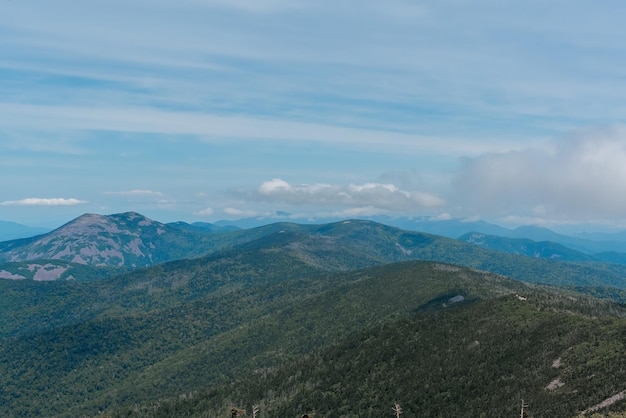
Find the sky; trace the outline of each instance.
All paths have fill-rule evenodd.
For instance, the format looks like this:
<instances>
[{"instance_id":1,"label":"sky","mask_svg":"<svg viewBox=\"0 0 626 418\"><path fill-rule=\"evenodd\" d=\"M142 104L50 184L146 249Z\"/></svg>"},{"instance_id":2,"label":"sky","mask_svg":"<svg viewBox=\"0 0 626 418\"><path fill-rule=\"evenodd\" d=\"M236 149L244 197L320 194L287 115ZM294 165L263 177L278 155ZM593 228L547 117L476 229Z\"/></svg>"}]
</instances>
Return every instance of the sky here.
<instances>
[{"instance_id":1,"label":"sky","mask_svg":"<svg viewBox=\"0 0 626 418\"><path fill-rule=\"evenodd\" d=\"M204 222L288 213L296 221L327 217L396 216L481 219L504 225L535 224L554 228L565 227L626 229L626 25L626 3L613 0L598 2L571 0L508 2L489 0L386 1L362 0L56 0L0 0L0 219L35 226L56 227L84 213L111 214L134 210L159 221Z\"/></svg>"}]
</instances>

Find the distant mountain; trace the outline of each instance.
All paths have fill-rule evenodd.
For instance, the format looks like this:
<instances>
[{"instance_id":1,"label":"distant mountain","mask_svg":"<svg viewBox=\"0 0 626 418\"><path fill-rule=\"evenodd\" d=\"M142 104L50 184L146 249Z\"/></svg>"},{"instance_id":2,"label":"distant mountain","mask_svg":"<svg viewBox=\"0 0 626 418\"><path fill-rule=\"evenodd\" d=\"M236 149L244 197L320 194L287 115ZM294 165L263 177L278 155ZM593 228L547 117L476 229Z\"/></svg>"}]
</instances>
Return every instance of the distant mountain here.
<instances>
[{"instance_id":1,"label":"distant mountain","mask_svg":"<svg viewBox=\"0 0 626 418\"><path fill-rule=\"evenodd\" d=\"M589 233L572 236L558 233L546 228L532 225L521 226L515 229L504 228L498 225L481 220L455 219L434 219L430 217L408 217L373 216L360 218L362 220L368 220L400 228L405 230L422 232L456 239L468 233L475 233L512 238L530 239L536 241L551 241L588 254L608 252L626 253L626 232L620 233ZM338 218L294 219L290 214L278 213L271 217L257 217L234 220L223 220L215 222L211 227L231 227L245 229L253 228L279 222L297 222L303 224L318 224L339 222L343 220Z\"/></svg>"},{"instance_id":2,"label":"distant mountain","mask_svg":"<svg viewBox=\"0 0 626 418\"><path fill-rule=\"evenodd\" d=\"M0 242L3 241L15 240L17 239L26 238L46 233L50 231L50 229L37 227L32 227L23 225L18 223L6 221L0 221Z\"/></svg>"},{"instance_id":3,"label":"distant mountain","mask_svg":"<svg viewBox=\"0 0 626 418\"><path fill-rule=\"evenodd\" d=\"M567 261L592 261L622 264L626 264L626 243L615 241L595 241L563 235L545 228L530 226L522 226L502 236L491 235L473 231L458 238L462 241L475 244L483 247L515 254L520 254L532 257L557 259Z\"/></svg>"},{"instance_id":4,"label":"distant mountain","mask_svg":"<svg viewBox=\"0 0 626 418\"><path fill-rule=\"evenodd\" d=\"M546 228L535 226L521 226L507 234L494 234L514 238L524 238L531 239L535 241L551 241L581 251L591 254L603 252L626 252L626 241L614 240L596 240L560 234ZM596 235L597 239L603 237L602 235ZM590 237L594 235L584 235Z\"/></svg>"},{"instance_id":5,"label":"distant mountain","mask_svg":"<svg viewBox=\"0 0 626 418\"><path fill-rule=\"evenodd\" d=\"M531 225L526 225L513 229L505 228L482 220L472 221L461 219L437 220L423 217L411 218L374 217L372 220L408 230L419 231L454 238L459 238L470 233L477 233L485 235L521 239L528 239L539 242L548 241L568 247L575 250L589 254L608 252L626 253L626 233L602 234L582 234L575 236L561 234L547 228Z\"/></svg>"},{"instance_id":6,"label":"distant mountain","mask_svg":"<svg viewBox=\"0 0 626 418\"><path fill-rule=\"evenodd\" d=\"M7 261L19 262L54 259L97 267L128 269L156 265L166 261L196 257L205 254L220 254L224 257L236 258L242 252L262 249L266 253L287 252L309 266L326 271L343 271L405 260L425 260L449 263L501 274L523 281L575 286L611 286L626 289L626 267L596 262L573 262L527 257L516 254L508 254L441 236L405 230L371 221L351 220L319 225L302 225L290 223L277 223L251 229L217 233L203 230L188 224L161 224L134 213L104 216L98 215L85 215L46 235L29 239L0 243L0 257ZM72 275L78 280L91 280L93 276L83 277ZM16 275L14 271L6 270L4 275Z\"/></svg>"},{"instance_id":7,"label":"distant mountain","mask_svg":"<svg viewBox=\"0 0 626 418\"><path fill-rule=\"evenodd\" d=\"M617 232L583 232L574 234L573 236L584 239L589 240L595 241L618 242L626 242L626 231L621 231Z\"/></svg>"},{"instance_id":8,"label":"distant mountain","mask_svg":"<svg viewBox=\"0 0 626 418\"><path fill-rule=\"evenodd\" d=\"M406 230L422 232L453 238L457 238L462 235L469 232L475 231L487 234L498 235L506 235L511 233L511 230L481 220L475 221L471 221L462 219L434 220L429 217L400 217L384 216L361 217L360 220L376 222ZM243 229L253 228L263 226L271 223L286 222L296 222L302 224L321 224L341 222L346 218L331 217L310 219L294 218L290 215L285 213L280 212L270 217L257 217L245 218L234 220L220 220L211 225L226 227L235 227Z\"/></svg>"},{"instance_id":9,"label":"distant mountain","mask_svg":"<svg viewBox=\"0 0 626 418\"><path fill-rule=\"evenodd\" d=\"M577 251L563 245L548 241L540 241L540 242L525 238L512 238L489 235L473 232L461 236L458 240L486 248L509 253L523 255L530 257L567 261L601 261L587 254L579 251Z\"/></svg>"},{"instance_id":10,"label":"distant mountain","mask_svg":"<svg viewBox=\"0 0 626 418\"><path fill-rule=\"evenodd\" d=\"M207 233L198 228L192 230L160 223L133 212L105 216L94 214L85 214L55 230L44 235L18 240L8 241L0 243L0 260L7 262L21 262L44 259L63 260L79 264L103 267L133 268L153 265L167 261L201 254L207 247L202 242Z\"/></svg>"},{"instance_id":11,"label":"distant mountain","mask_svg":"<svg viewBox=\"0 0 626 418\"><path fill-rule=\"evenodd\" d=\"M417 231L444 236L455 239L469 232L478 232L491 235L501 235L505 236L512 230L481 220L451 219L437 220L427 217L417 217L413 218L405 217L394 217L380 216L378 217L373 217L372 220L408 230Z\"/></svg>"},{"instance_id":12,"label":"distant mountain","mask_svg":"<svg viewBox=\"0 0 626 418\"><path fill-rule=\"evenodd\" d=\"M340 218L317 218L309 222L304 219L299 218L295 219L287 215L276 215L269 217L253 217L230 220L219 220L211 224L213 228L217 227L221 228L240 229L247 229L256 228L276 223L288 223L311 224L317 224L337 222L344 219Z\"/></svg>"},{"instance_id":13,"label":"distant mountain","mask_svg":"<svg viewBox=\"0 0 626 418\"><path fill-rule=\"evenodd\" d=\"M241 228L233 225L226 225L222 226L215 224L203 222L193 222L191 226L213 232L229 232L234 231L242 229Z\"/></svg>"},{"instance_id":14,"label":"distant mountain","mask_svg":"<svg viewBox=\"0 0 626 418\"><path fill-rule=\"evenodd\" d=\"M351 220L321 225L275 224L220 236L231 237L240 234L247 238L253 233L258 235L259 239L244 241L235 251L239 251L243 248L260 248L285 251L312 265L331 270L353 269L407 260L424 260L442 262L498 273L522 281L565 286L610 286L626 289L626 266L608 264L590 260L586 255L555 244L551 245L552 249L559 248L562 255L572 261L549 258L537 258L485 248L476 245L445 237L418 232L404 230L370 221Z\"/></svg>"},{"instance_id":15,"label":"distant mountain","mask_svg":"<svg viewBox=\"0 0 626 418\"><path fill-rule=\"evenodd\" d=\"M288 223L280 223L217 235L220 242L216 244L225 256L235 256L238 252L262 249L267 252L287 252L310 266L329 271L341 271L408 260L424 260L448 263L498 273L518 280L564 286L611 286L626 289L626 266L614 265L592 261L585 255L554 244L554 248L559 247L563 254L576 261L529 257L486 248L446 237L405 230L370 221L358 220L348 220L329 224L315 225L304 225Z\"/></svg>"}]
</instances>

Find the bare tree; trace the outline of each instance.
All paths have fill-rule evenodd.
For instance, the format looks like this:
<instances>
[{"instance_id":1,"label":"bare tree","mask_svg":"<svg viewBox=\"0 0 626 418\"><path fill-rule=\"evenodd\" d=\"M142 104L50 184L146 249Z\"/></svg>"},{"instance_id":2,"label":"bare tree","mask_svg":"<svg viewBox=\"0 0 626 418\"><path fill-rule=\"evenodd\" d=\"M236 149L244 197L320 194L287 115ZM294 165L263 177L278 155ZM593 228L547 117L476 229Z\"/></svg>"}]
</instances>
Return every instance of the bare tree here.
<instances>
[{"instance_id":1,"label":"bare tree","mask_svg":"<svg viewBox=\"0 0 626 418\"><path fill-rule=\"evenodd\" d=\"M527 403L526 404L522 398L521 400L521 407L520 418L525 418L526 414L525 412L525 408L528 408L529 405Z\"/></svg>"},{"instance_id":2,"label":"bare tree","mask_svg":"<svg viewBox=\"0 0 626 418\"><path fill-rule=\"evenodd\" d=\"M259 406L257 405L253 405L252 410L252 417L255 418L256 418L257 414L259 411Z\"/></svg>"},{"instance_id":3,"label":"bare tree","mask_svg":"<svg viewBox=\"0 0 626 418\"><path fill-rule=\"evenodd\" d=\"M399 418L402 413L402 409L398 402L395 402L393 409L395 413L396 418Z\"/></svg>"}]
</instances>

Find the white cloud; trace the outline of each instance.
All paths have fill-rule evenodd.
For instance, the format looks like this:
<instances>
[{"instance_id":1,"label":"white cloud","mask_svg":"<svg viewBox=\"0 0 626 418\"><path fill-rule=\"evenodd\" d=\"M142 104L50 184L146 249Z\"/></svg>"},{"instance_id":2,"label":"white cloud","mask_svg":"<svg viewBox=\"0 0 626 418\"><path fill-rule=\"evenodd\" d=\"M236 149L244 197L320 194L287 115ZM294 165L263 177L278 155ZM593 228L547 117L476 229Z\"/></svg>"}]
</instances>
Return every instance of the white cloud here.
<instances>
[{"instance_id":1,"label":"white cloud","mask_svg":"<svg viewBox=\"0 0 626 418\"><path fill-rule=\"evenodd\" d=\"M259 193L265 195L269 195L273 193L278 192L285 190L288 190L292 187L284 180L276 178L270 181L263 182L259 188Z\"/></svg>"},{"instance_id":2,"label":"white cloud","mask_svg":"<svg viewBox=\"0 0 626 418\"><path fill-rule=\"evenodd\" d=\"M123 191L109 192L105 192L106 195L129 196L140 197L163 197L164 195L163 193L156 191L137 189L132 189L134 190Z\"/></svg>"},{"instance_id":3,"label":"white cloud","mask_svg":"<svg viewBox=\"0 0 626 418\"><path fill-rule=\"evenodd\" d=\"M67 199L65 198L26 198L21 200L9 201L5 201L0 204L3 206L71 206L89 203L85 201L72 198Z\"/></svg>"},{"instance_id":4,"label":"white cloud","mask_svg":"<svg viewBox=\"0 0 626 418\"><path fill-rule=\"evenodd\" d=\"M293 185L278 178L260 184L257 193L253 194L254 198L293 205L310 205L314 207L329 207L336 206L370 211L375 210L380 211L409 212L439 207L443 205L444 201L435 195L420 191L410 191L402 190L393 184L373 183L341 185L325 184L321 183Z\"/></svg>"},{"instance_id":5,"label":"white cloud","mask_svg":"<svg viewBox=\"0 0 626 418\"><path fill-rule=\"evenodd\" d=\"M199 216L210 216L214 214L215 212L213 208L209 207L206 208L201 210L193 213L194 215Z\"/></svg>"},{"instance_id":6,"label":"white cloud","mask_svg":"<svg viewBox=\"0 0 626 418\"><path fill-rule=\"evenodd\" d=\"M528 149L524 151L485 155L477 158L467 159L456 180L451 199L466 209L485 214L506 217L532 218L540 222L564 222L576 219L591 222L603 219L623 220L626 216L626 126L617 126L607 129L587 130L553 141L550 150Z\"/></svg>"},{"instance_id":7,"label":"white cloud","mask_svg":"<svg viewBox=\"0 0 626 418\"><path fill-rule=\"evenodd\" d=\"M451 215L448 213L443 213L436 215L429 218L429 220L434 221L447 221L453 219L452 215Z\"/></svg>"},{"instance_id":8,"label":"white cloud","mask_svg":"<svg viewBox=\"0 0 626 418\"><path fill-rule=\"evenodd\" d=\"M247 210L234 208L224 208L223 211L226 215L232 216L243 217L254 217L259 215L259 213L255 211L251 210Z\"/></svg>"}]
</instances>

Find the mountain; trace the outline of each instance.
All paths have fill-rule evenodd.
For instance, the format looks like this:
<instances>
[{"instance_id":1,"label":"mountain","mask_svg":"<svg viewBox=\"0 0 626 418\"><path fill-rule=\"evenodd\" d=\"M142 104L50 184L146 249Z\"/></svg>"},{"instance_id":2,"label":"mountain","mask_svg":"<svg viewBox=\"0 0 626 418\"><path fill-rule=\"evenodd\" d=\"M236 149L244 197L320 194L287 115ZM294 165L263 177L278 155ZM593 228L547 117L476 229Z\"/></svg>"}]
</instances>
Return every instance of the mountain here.
<instances>
[{"instance_id":1,"label":"mountain","mask_svg":"<svg viewBox=\"0 0 626 418\"><path fill-rule=\"evenodd\" d=\"M162 261L190 258L204 254L222 254L235 257L238 251L261 249L266 252L287 251L308 265L328 271L342 271L406 260L426 260L450 263L506 275L519 280L565 286L611 286L626 289L626 267L598 262L570 262L542 259L533 259L515 254L507 254L445 237L404 230L370 221L352 220L320 225L302 225L290 223L277 223L251 229L217 233L203 230L188 224L161 224L134 213L104 216L85 215L44 236L0 243L0 257L17 262L36 261L43 263L48 259L60 260L104 268L130 269L157 264ZM76 280L91 280L93 276L72 275ZM0 270L2 276L16 275L12 270Z\"/></svg>"},{"instance_id":2,"label":"mountain","mask_svg":"<svg viewBox=\"0 0 626 418\"><path fill-rule=\"evenodd\" d=\"M457 238L471 232L475 232L490 235L514 238L525 238L540 241L568 242L593 245L593 241L601 241L614 242L619 240L603 239L592 240L583 235L576 237L559 234L549 229L536 226L522 226L515 229L510 229L482 220L473 220L456 218L448 219L434 219L430 217L418 216L414 217L378 215L359 218L360 220L376 222L406 230L421 232L453 238ZM300 219L284 213L278 213L268 217L255 217L232 220L222 220L209 224L211 228L224 227L248 229L267 225L271 223L297 222L301 224L323 224L340 222L346 219L333 217L309 219ZM597 237L605 238L605 235L598 235ZM614 235L606 235L607 238Z\"/></svg>"},{"instance_id":3,"label":"mountain","mask_svg":"<svg viewBox=\"0 0 626 418\"><path fill-rule=\"evenodd\" d=\"M330 271L347 270L407 260L423 260L443 262L483 270L508 276L522 281L565 286L609 286L626 289L626 266L590 261L563 261L556 259L531 258L517 254L509 254L448 238L424 233L409 231L370 221L349 220L329 224L315 225L303 225L288 223L277 223L251 229L220 234L214 247L226 252L234 246L233 255L244 248L268 251L286 251L309 265ZM576 253L564 248L564 253ZM584 254L580 254L581 258L587 259Z\"/></svg>"},{"instance_id":4,"label":"mountain","mask_svg":"<svg viewBox=\"0 0 626 418\"><path fill-rule=\"evenodd\" d=\"M458 238L471 233L475 233L506 238L527 239L539 242L549 241L591 255L599 253L626 253L626 233L599 234L578 234L574 236L561 234L547 228L531 225L526 225L511 229L506 228L480 220L476 221L470 221L461 219L435 220L428 218L410 218L374 217L373 220L408 230L419 231L454 238Z\"/></svg>"},{"instance_id":5,"label":"mountain","mask_svg":"<svg viewBox=\"0 0 626 418\"><path fill-rule=\"evenodd\" d=\"M434 306L436 310L417 310L414 314L370 327L335 344L315 350L310 354L273 367L257 369L238 379L191 394L123 408L112 413L112 417L226 416L233 405L250 411L255 404L263 416L292 417L313 414L321 416L370 417L392 416L392 407L398 403L407 416L440 417L496 417L519 416L522 401L526 407L526 416L557 418L561 417L590 416L593 412L624 411L623 397L626 360L622 352L623 344L614 340L626 332L624 319L604 314L594 319L576 303L567 302L565 295L547 294L528 289L524 296L512 294L470 302L452 302L445 293Z\"/></svg>"},{"instance_id":6,"label":"mountain","mask_svg":"<svg viewBox=\"0 0 626 418\"><path fill-rule=\"evenodd\" d=\"M371 221L384 224L406 230L422 232L454 238L458 237L469 232L476 231L487 234L498 235L506 235L511 233L511 230L480 220L474 221L459 219L434 220L429 217L396 217L380 215L380 216L358 218L363 221ZM288 213L278 212L270 217L257 217L245 218L234 220L220 220L211 225L222 227L231 227L243 229L255 228L273 223L286 222L297 222L303 224L322 224L342 222L343 218L332 217L311 219L305 219L295 218Z\"/></svg>"},{"instance_id":7,"label":"mountain","mask_svg":"<svg viewBox=\"0 0 626 418\"><path fill-rule=\"evenodd\" d=\"M46 228L34 227L26 226L18 223L6 221L0 221L0 241L6 241L18 239L31 237L37 235L43 234L49 232L50 230Z\"/></svg>"},{"instance_id":8,"label":"mountain","mask_svg":"<svg viewBox=\"0 0 626 418\"><path fill-rule=\"evenodd\" d=\"M478 232L491 235L501 235L506 236L512 230L481 220L451 219L438 220L427 217L417 217L413 218L405 217L396 217L381 216L377 217L373 217L372 220L401 228L407 230L423 232L453 238L457 238L469 232Z\"/></svg>"},{"instance_id":9,"label":"mountain","mask_svg":"<svg viewBox=\"0 0 626 418\"><path fill-rule=\"evenodd\" d=\"M491 250L443 237L407 231L368 221L346 221L338 223L319 225L275 224L249 230L211 235L214 250L208 255L197 258L174 261L112 277L115 267L99 268L58 260L45 260L0 264L0 277L7 279L51 280L54 273L61 279L68 279L67 288L41 282L26 284L4 283L12 280L0 280L0 294L7 295L14 288L29 292L16 298L19 315L15 314L13 305L3 298L0 304L0 334L11 335L17 333L73 324L76 318L85 320L108 309L130 312L134 306L165 307L170 303L185 303L195 301L219 289L238 289L251 283L259 285L281 279L316 277L400 261L425 260L458 265L505 275L518 280L570 287L593 295L626 302L626 267L592 262L577 263L533 258ZM42 301L48 301L51 310L49 314L41 315ZM74 289L91 289L73 299ZM56 294L51 289L71 289ZM77 283L102 279L88 285ZM176 288L177 292L165 292L169 287ZM149 294L134 299L147 289Z\"/></svg>"},{"instance_id":10,"label":"mountain","mask_svg":"<svg viewBox=\"0 0 626 418\"><path fill-rule=\"evenodd\" d=\"M4 242L0 243L0 260L7 262L23 262L37 260L62 260L80 264L101 267L133 268L154 265L162 262L201 254L210 246L205 239L206 234L199 228L186 229L175 225L165 225L133 212L105 216L94 214L85 214L49 233L35 237Z\"/></svg>"},{"instance_id":11,"label":"mountain","mask_svg":"<svg viewBox=\"0 0 626 418\"><path fill-rule=\"evenodd\" d=\"M537 241L527 238L513 238L489 235L473 232L462 235L458 240L487 248L509 253L525 255L530 257L556 259L566 261L594 261L603 263L626 264L626 252L609 251L599 252L593 252L593 249L610 248L621 248L622 244L614 242L581 243L582 240L557 234L552 231L533 228L523 228L523 232L515 233L521 236L532 236L540 238L550 238L560 240L566 244L561 244L551 241ZM579 251L572 248L572 247L583 248Z\"/></svg>"},{"instance_id":12,"label":"mountain","mask_svg":"<svg viewBox=\"0 0 626 418\"><path fill-rule=\"evenodd\" d=\"M508 416L523 394L539 405L546 386L559 377L566 385L547 400L537 416L564 417L575 409L587 408L624 390L622 370L623 306L564 289L521 282L481 270L508 271L511 276L537 282L583 286L579 289L624 302L624 270L617 266L588 262L576 263L533 258L494 251L444 237L407 231L368 221L345 221L326 225L275 224L244 231L210 234L214 251L202 257L173 261L94 281L63 280L59 281L0 280L0 416L96 417L101 412L116 416L223 416L226 407L258 401L274 416L291 416L300 407L325 416L380 416L395 399L411 412L425 406L421 402L434 402L428 416L455 416L458 405L488 403L489 416ZM551 368L560 356L564 369ZM550 414L560 401L564 409ZM438 261L409 261L412 257ZM473 386L467 376L477 376ZM614 285L610 289L590 285Z\"/></svg>"},{"instance_id":13,"label":"mountain","mask_svg":"<svg viewBox=\"0 0 626 418\"><path fill-rule=\"evenodd\" d=\"M421 232L453 238L458 238L469 233L474 233L511 238L528 239L535 241L550 241L587 254L606 253L626 253L626 232L616 233L580 233L575 236L560 234L547 228L531 225L527 225L512 229L506 228L482 220L454 219L434 219L430 217L396 217L381 215L359 218L362 220L380 223L406 230ZM344 220L336 218L302 219L296 219L290 214L279 212L269 217L257 217L234 220L222 220L209 225L213 228L238 228L248 229L267 225L271 223L286 222L298 222L307 224L335 223Z\"/></svg>"},{"instance_id":14,"label":"mountain","mask_svg":"<svg viewBox=\"0 0 626 418\"><path fill-rule=\"evenodd\" d=\"M517 228L509 234L494 234L514 238L522 238L531 239L535 241L551 241L590 254L605 252L626 252L626 240L620 239L589 239L584 237L606 238L606 235L596 235L584 234L580 236L571 236L559 234L546 228L534 226L522 226ZM614 238L621 237L618 233L613 235Z\"/></svg>"},{"instance_id":15,"label":"mountain","mask_svg":"<svg viewBox=\"0 0 626 418\"><path fill-rule=\"evenodd\" d=\"M192 227L208 230L212 232L226 232L235 231L241 229L241 228L234 226L220 226L215 224L203 222L195 222L191 224Z\"/></svg>"},{"instance_id":16,"label":"mountain","mask_svg":"<svg viewBox=\"0 0 626 418\"><path fill-rule=\"evenodd\" d=\"M0 415L5 416L79 416L143 401L147 402L196 391L208 385L218 385L290 363L328 345L347 344L358 333L387 324L393 328L399 319L433 314L505 295L535 295L538 301L555 300L542 308L548 311L554 308L571 310L571 294L561 297L557 291L528 285L486 273L437 263L413 262L388 265L348 272L330 274L311 267L286 253L268 252L258 249L241 253L238 259L221 257L175 262L170 265L142 270L114 279L94 282L49 282L45 290L29 281L6 281L2 283L5 310L12 313L4 318L0 359L6 372L0 375ZM590 299L580 305L596 316L620 307ZM5 306L20 306L17 296L37 303L30 306L21 304L21 312L37 311L30 321ZM18 328L12 321L17 315L22 322Z\"/></svg>"},{"instance_id":17,"label":"mountain","mask_svg":"<svg viewBox=\"0 0 626 418\"><path fill-rule=\"evenodd\" d=\"M626 242L626 231L620 231L618 232L581 232L574 234L574 236L588 240L596 241L617 242Z\"/></svg>"},{"instance_id":18,"label":"mountain","mask_svg":"<svg viewBox=\"0 0 626 418\"><path fill-rule=\"evenodd\" d=\"M553 242L547 241L538 242L530 239L514 238L510 238L490 235L474 232L459 237L460 241L481 246L481 247L514 254L518 254L538 258L543 258L566 261L598 261L598 259L587 254Z\"/></svg>"},{"instance_id":19,"label":"mountain","mask_svg":"<svg viewBox=\"0 0 626 418\"><path fill-rule=\"evenodd\" d=\"M183 222L163 224L133 212L105 216L93 214L86 214L47 234L23 239L0 242L0 262L17 262L59 260L95 267L130 269L154 265L168 261L199 256L249 242L280 230L325 236L330 240L344 246L341 250L364 252L357 246L366 245L365 258L371 252L379 264L406 259L431 259L468 265L463 261L444 253L458 250L451 243L423 235L416 240L437 241L439 251L428 254L407 253L402 256L396 254L404 248L400 238L411 240L416 237L408 238L408 230L402 233L390 226L383 234L392 234L385 238L369 236L353 241L349 232L345 237L329 235L334 227L338 232L343 224L362 229L361 234L367 235L377 229L370 226L380 223L363 220L348 220L321 225L335 225L321 229L320 224L296 224L284 222L271 224L243 230L233 226L203 223L188 224ZM583 239L563 236L542 228L526 227L511 231L482 221L472 222L463 222L459 220L434 221L421 218L411 219L382 217L383 221L399 223L409 227L436 230L446 236L469 226L516 236L548 237L567 243L560 245L586 247L578 252L560 248L540 248L528 241L505 245L502 238L497 246L494 241L492 248L520 254L554 256L562 260L583 261L594 259L601 262L622 263L626 260L626 255L614 250L588 257L580 252L588 252L593 245L598 249L620 247L596 242L591 246ZM58 278L71 277L79 280L92 279L77 273L75 274L59 273ZM10 269L0 268L0 276L17 277ZM368 246L367 240L378 244Z\"/></svg>"},{"instance_id":20,"label":"mountain","mask_svg":"<svg viewBox=\"0 0 626 418\"><path fill-rule=\"evenodd\" d=\"M407 262L342 273L320 274L287 257L277 264L271 256L260 261L254 250L238 261L215 258L181 281L175 269L138 271L115 281L116 292L102 281L87 283L51 282L48 292L99 311L87 316L81 309L62 311L66 322L47 329L35 329L3 337L0 352L3 367L0 412L3 416L94 416L105 410L108 416L224 416L227 407L259 403L270 416L290 416L313 411L325 416L380 416L394 400L401 402L406 411L430 411L424 416L457 416L456 411L466 405L475 417L479 408L491 412L486 416L504 416L515 409L521 393L545 417L573 416L554 410L559 404L564 412L588 407L622 390L621 351L611 351L618 335L625 332L622 307L569 292L529 285L482 272L437 263ZM47 309L46 296L27 282L7 282L13 292L39 294L39 309ZM568 385L550 397L544 388L558 379ZM259 268L276 273L268 278ZM551 366L560 358L561 368Z\"/></svg>"}]
</instances>

